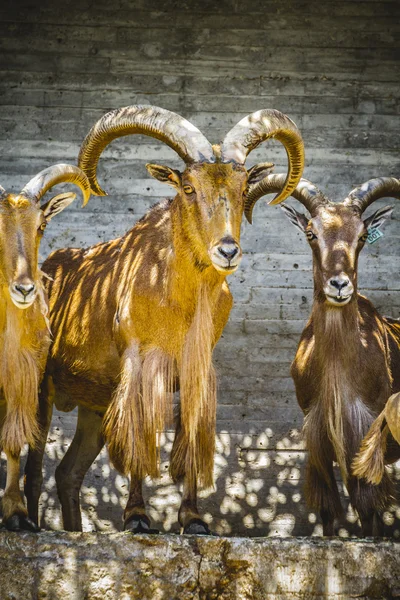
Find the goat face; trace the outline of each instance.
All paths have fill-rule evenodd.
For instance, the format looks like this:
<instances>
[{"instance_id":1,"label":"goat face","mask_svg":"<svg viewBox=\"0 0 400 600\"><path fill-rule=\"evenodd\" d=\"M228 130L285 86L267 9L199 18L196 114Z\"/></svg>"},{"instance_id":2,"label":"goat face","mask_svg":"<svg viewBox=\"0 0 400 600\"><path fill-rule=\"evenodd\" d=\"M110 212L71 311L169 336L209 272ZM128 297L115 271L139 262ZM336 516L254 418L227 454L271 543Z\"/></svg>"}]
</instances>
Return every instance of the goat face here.
<instances>
[{"instance_id":1,"label":"goat face","mask_svg":"<svg viewBox=\"0 0 400 600\"><path fill-rule=\"evenodd\" d=\"M180 203L181 209L182 227L188 244L196 260L197 264L204 268L212 266L218 271L225 274L233 273L238 267L242 257L242 251L240 245L240 228L244 204L244 196L248 183L248 175L245 167L240 165L217 163L199 163L188 166L182 174L167 167L156 165L147 165L148 170L152 176L177 188L178 194L175 201Z\"/></svg>"},{"instance_id":2,"label":"goat face","mask_svg":"<svg viewBox=\"0 0 400 600\"><path fill-rule=\"evenodd\" d=\"M3 194L0 203L0 281L5 293L9 293L12 301L18 308L25 309L32 305L36 297L40 283L40 271L38 267L38 255L40 242L47 223L53 216L62 210L75 198L75 194L69 193L61 194L54 197L41 208L39 203L22 194Z\"/></svg>"},{"instance_id":3,"label":"goat face","mask_svg":"<svg viewBox=\"0 0 400 600\"><path fill-rule=\"evenodd\" d=\"M42 210L24 196L9 194L0 204L0 274L3 286L7 289L13 303L19 308L28 308L34 301L37 294L38 266L38 253L40 241L46 222Z\"/></svg>"},{"instance_id":4,"label":"goat face","mask_svg":"<svg viewBox=\"0 0 400 600\"><path fill-rule=\"evenodd\" d=\"M368 229L378 227L391 215L393 207L386 207L377 211L370 217L363 219L358 211L341 203L336 204L329 202L318 207L311 219L288 206L283 207L291 222L304 232L313 252L314 279L317 296L332 306L341 307L349 303L357 291L357 267L359 254L368 236Z\"/></svg>"}]
</instances>

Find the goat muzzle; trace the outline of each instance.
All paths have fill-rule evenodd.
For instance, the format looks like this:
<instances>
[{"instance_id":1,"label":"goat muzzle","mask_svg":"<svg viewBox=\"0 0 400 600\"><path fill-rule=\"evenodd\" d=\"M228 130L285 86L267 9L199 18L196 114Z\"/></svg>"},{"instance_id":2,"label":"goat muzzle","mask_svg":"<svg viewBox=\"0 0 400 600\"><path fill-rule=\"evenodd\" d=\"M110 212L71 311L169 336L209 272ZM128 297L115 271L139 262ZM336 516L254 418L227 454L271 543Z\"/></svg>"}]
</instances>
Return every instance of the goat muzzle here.
<instances>
[{"instance_id":1,"label":"goat muzzle","mask_svg":"<svg viewBox=\"0 0 400 600\"><path fill-rule=\"evenodd\" d=\"M37 295L37 288L35 284L31 281L22 283L17 281L12 283L9 287L10 296L12 301L14 305L21 309L25 309L30 307L34 301Z\"/></svg>"},{"instance_id":2,"label":"goat muzzle","mask_svg":"<svg viewBox=\"0 0 400 600\"><path fill-rule=\"evenodd\" d=\"M338 307L348 304L352 298L354 293L354 287L347 275L343 274L330 278L324 287L324 292L328 303Z\"/></svg>"},{"instance_id":3,"label":"goat muzzle","mask_svg":"<svg viewBox=\"0 0 400 600\"><path fill-rule=\"evenodd\" d=\"M242 258L242 253L240 245L231 237L225 237L212 247L209 253L210 258L214 267L220 272L225 274L234 272L238 267Z\"/></svg>"}]
</instances>

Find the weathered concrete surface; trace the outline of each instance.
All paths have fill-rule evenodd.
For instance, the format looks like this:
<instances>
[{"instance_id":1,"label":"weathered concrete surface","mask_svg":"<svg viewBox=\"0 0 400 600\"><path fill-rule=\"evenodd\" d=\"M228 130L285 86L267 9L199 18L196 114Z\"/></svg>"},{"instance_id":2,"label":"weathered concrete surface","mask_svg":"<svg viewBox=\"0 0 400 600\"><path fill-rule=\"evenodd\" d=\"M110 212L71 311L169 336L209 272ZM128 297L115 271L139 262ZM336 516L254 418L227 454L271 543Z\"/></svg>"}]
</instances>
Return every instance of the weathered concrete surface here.
<instances>
[{"instance_id":1,"label":"weathered concrete surface","mask_svg":"<svg viewBox=\"0 0 400 600\"><path fill-rule=\"evenodd\" d=\"M43 533L36 536L31 534L14 534L2 531L0 535L0 600L215 600L256 600L277 599L281 600L323 598L347 600L351 598L384 599L400 597L400 546L392 542L321 540L307 538L277 539L253 538L206 538L191 536L133 536L129 534Z\"/></svg>"}]
</instances>

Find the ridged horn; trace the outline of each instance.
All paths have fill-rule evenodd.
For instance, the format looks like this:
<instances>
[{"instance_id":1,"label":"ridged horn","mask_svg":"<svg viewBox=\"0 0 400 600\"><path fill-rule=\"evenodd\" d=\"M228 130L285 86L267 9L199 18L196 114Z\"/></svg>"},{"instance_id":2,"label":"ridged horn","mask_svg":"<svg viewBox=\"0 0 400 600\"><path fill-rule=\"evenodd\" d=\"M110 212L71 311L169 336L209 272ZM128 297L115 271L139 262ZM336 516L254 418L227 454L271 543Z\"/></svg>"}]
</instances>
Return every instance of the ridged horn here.
<instances>
[{"instance_id":1,"label":"ridged horn","mask_svg":"<svg viewBox=\"0 0 400 600\"><path fill-rule=\"evenodd\" d=\"M90 197L90 184L88 179L84 172L79 167L66 164L57 164L43 170L29 181L22 190L21 194L30 198L38 203L47 191L54 186L61 183L71 183L77 185L81 190L83 197L82 207L86 205Z\"/></svg>"},{"instance_id":2,"label":"ridged horn","mask_svg":"<svg viewBox=\"0 0 400 600\"><path fill-rule=\"evenodd\" d=\"M374 201L384 197L390 197L400 199L400 180L390 177L372 178L371 179L359 186L358 186L351 191L343 202L347 206L355 207L361 215Z\"/></svg>"},{"instance_id":3,"label":"ridged horn","mask_svg":"<svg viewBox=\"0 0 400 600\"><path fill-rule=\"evenodd\" d=\"M279 111L272 109L265 109L253 113L244 118L231 129L225 137L221 148L222 162L232 162L244 164L248 154L261 143L270 138L276 139L284 145L288 158L288 173L279 194L269 204L277 204L283 201L290 195L300 181L304 166L304 144L300 133L294 122L287 116Z\"/></svg>"},{"instance_id":4,"label":"ridged horn","mask_svg":"<svg viewBox=\"0 0 400 600\"><path fill-rule=\"evenodd\" d=\"M106 146L116 138L132 134L143 134L160 140L172 148L188 164L196 162L215 162L215 156L211 145L203 134L191 123L179 115L168 110L148 105L150 106L129 106L111 111L103 116L91 129L82 144L79 155L78 164L88 175L93 193L97 195L107 195L98 184L96 173L99 157Z\"/></svg>"},{"instance_id":5,"label":"ridged horn","mask_svg":"<svg viewBox=\"0 0 400 600\"><path fill-rule=\"evenodd\" d=\"M285 174L270 174L264 178L259 182L251 187L247 195L244 209L245 215L250 224L252 223L252 215L253 209L258 199L265 195L272 193L279 194L285 185L287 177ZM296 188L289 193L307 209L311 216L314 216L318 207L327 204L329 201L315 185L302 177Z\"/></svg>"}]
</instances>

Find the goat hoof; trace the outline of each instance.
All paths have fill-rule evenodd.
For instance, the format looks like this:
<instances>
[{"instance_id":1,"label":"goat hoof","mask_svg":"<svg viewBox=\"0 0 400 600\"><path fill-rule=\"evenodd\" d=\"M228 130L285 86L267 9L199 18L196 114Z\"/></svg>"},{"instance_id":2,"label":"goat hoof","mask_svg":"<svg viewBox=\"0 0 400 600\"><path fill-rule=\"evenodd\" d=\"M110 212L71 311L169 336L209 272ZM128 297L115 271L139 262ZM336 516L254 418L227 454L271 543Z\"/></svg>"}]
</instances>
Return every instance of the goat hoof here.
<instances>
[{"instance_id":1,"label":"goat hoof","mask_svg":"<svg viewBox=\"0 0 400 600\"><path fill-rule=\"evenodd\" d=\"M38 527L28 516L18 514L14 514L7 519L3 520L3 524L6 529L10 531L28 531L36 533L40 531L40 527Z\"/></svg>"},{"instance_id":2,"label":"goat hoof","mask_svg":"<svg viewBox=\"0 0 400 600\"><path fill-rule=\"evenodd\" d=\"M189 521L189 523L185 525L183 532L184 534L205 535L214 536L218 535L211 531L206 523L202 519L196 518Z\"/></svg>"},{"instance_id":3,"label":"goat hoof","mask_svg":"<svg viewBox=\"0 0 400 600\"><path fill-rule=\"evenodd\" d=\"M145 515L134 515L124 523L124 531L129 531L135 534L159 534L159 530L150 527L150 522L149 518Z\"/></svg>"}]
</instances>

